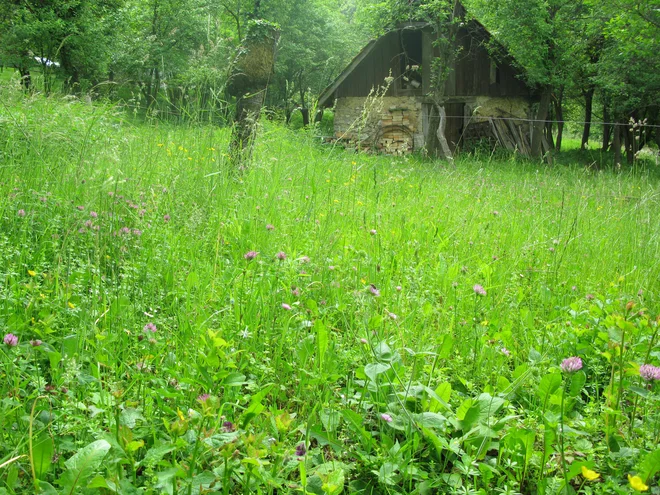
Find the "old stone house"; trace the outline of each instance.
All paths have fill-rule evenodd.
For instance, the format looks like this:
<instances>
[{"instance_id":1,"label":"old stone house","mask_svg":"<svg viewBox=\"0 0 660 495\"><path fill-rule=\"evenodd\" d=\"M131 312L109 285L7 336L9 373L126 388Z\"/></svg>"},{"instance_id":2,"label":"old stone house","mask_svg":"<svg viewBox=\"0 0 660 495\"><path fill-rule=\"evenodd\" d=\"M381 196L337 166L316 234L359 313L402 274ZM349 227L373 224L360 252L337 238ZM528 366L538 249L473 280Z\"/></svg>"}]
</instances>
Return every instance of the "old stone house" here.
<instances>
[{"instance_id":1,"label":"old stone house","mask_svg":"<svg viewBox=\"0 0 660 495\"><path fill-rule=\"evenodd\" d=\"M408 23L368 43L329 87L319 97L319 109L334 107L334 138L350 145L381 152L401 154L424 149L430 125L434 129L439 127L439 117L433 111L433 100L428 96L431 89L431 66L438 53L432 30L425 23ZM531 127L528 120L534 99L534 91L521 80L519 72L505 56L496 59L489 54L486 44L490 39L490 33L477 21L465 21L458 30L455 39L456 55L445 84L444 99L444 134L451 150L479 139L487 139L509 149L515 149L526 155L529 151Z\"/></svg>"}]
</instances>

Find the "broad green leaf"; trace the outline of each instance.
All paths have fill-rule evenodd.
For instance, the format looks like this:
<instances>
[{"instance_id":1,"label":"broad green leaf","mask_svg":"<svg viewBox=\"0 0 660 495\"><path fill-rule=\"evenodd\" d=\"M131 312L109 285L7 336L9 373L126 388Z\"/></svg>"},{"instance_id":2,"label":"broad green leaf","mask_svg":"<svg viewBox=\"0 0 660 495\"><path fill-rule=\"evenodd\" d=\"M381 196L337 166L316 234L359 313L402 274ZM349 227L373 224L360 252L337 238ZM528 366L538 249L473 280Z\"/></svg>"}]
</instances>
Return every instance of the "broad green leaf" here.
<instances>
[{"instance_id":1,"label":"broad green leaf","mask_svg":"<svg viewBox=\"0 0 660 495\"><path fill-rule=\"evenodd\" d=\"M121 412L120 417L120 424L124 425L131 429L135 427L137 420L144 420L143 416L137 409L131 408L126 408Z\"/></svg>"},{"instance_id":2,"label":"broad green leaf","mask_svg":"<svg viewBox=\"0 0 660 495\"><path fill-rule=\"evenodd\" d=\"M571 381L569 391L569 395L572 397L577 397L581 392L583 387L586 382L586 375L584 371L581 370L571 376Z\"/></svg>"},{"instance_id":3,"label":"broad green leaf","mask_svg":"<svg viewBox=\"0 0 660 495\"><path fill-rule=\"evenodd\" d=\"M323 369L325 361L326 354L328 349L329 338L327 328L324 323L320 320L316 320L314 324L314 329L316 333L317 337L317 349L319 364L319 369Z\"/></svg>"},{"instance_id":4,"label":"broad green leaf","mask_svg":"<svg viewBox=\"0 0 660 495\"><path fill-rule=\"evenodd\" d=\"M369 377L372 382L378 383L377 376L387 371L391 368L391 365L386 363L371 363L364 366L364 371L366 376Z\"/></svg>"},{"instance_id":5,"label":"broad green leaf","mask_svg":"<svg viewBox=\"0 0 660 495\"><path fill-rule=\"evenodd\" d=\"M53 441L48 434L42 433L37 439L33 441L32 454L32 461L34 464L35 474L38 479L42 479L47 472L49 471L52 464L52 459L54 451Z\"/></svg>"},{"instance_id":6,"label":"broad green leaf","mask_svg":"<svg viewBox=\"0 0 660 495\"><path fill-rule=\"evenodd\" d=\"M327 408L320 411L319 415L322 423L326 432L333 432L338 428L341 417L339 411L335 411Z\"/></svg>"},{"instance_id":7,"label":"broad green leaf","mask_svg":"<svg viewBox=\"0 0 660 495\"><path fill-rule=\"evenodd\" d=\"M477 399L480 405L481 413L481 419L485 421L490 417L494 416L501 408L504 404L505 400L500 397L494 397L486 393L482 393Z\"/></svg>"},{"instance_id":8,"label":"broad green leaf","mask_svg":"<svg viewBox=\"0 0 660 495\"><path fill-rule=\"evenodd\" d=\"M228 387L242 386L246 380L246 376L240 373L236 372L231 372L224 378L223 382L223 386Z\"/></svg>"},{"instance_id":9,"label":"broad green leaf","mask_svg":"<svg viewBox=\"0 0 660 495\"><path fill-rule=\"evenodd\" d=\"M261 401L270 391L272 384L265 387L258 393L254 395L251 399L250 405L248 407L244 412L241 417L241 425L243 429L257 416L262 413L265 408L261 403Z\"/></svg>"},{"instance_id":10,"label":"broad green leaf","mask_svg":"<svg viewBox=\"0 0 660 495\"><path fill-rule=\"evenodd\" d=\"M161 444L155 445L149 449L142 460L138 462L138 466L142 466L153 467L168 453L176 449L174 445L166 443Z\"/></svg>"},{"instance_id":11,"label":"broad green leaf","mask_svg":"<svg viewBox=\"0 0 660 495\"><path fill-rule=\"evenodd\" d=\"M545 408L546 404L550 396L560 387L562 382L562 378L561 374L557 373L546 374L540 381L537 391L537 394Z\"/></svg>"},{"instance_id":12,"label":"broad green leaf","mask_svg":"<svg viewBox=\"0 0 660 495\"><path fill-rule=\"evenodd\" d=\"M640 464L638 468L637 475L643 479L645 483L655 476L656 473L660 471L660 448L646 455Z\"/></svg>"},{"instance_id":13,"label":"broad green leaf","mask_svg":"<svg viewBox=\"0 0 660 495\"><path fill-rule=\"evenodd\" d=\"M38 485L39 490L40 488L39 495L59 495L59 492L50 483L38 480L38 482L37 480ZM0 494L2 494L1 490Z\"/></svg>"},{"instance_id":14,"label":"broad green leaf","mask_svg":"<svg viewBox=\"0 0 660 495\"><path fill-rule=\"evenodd\" d=\"M317 471L317 475L322 481L322 488L323 492L327 495L338 495L342 493L345 481L344 472L341 468L326 474L322 474Z\"/></svg>"},{"instance_id":15,"label":"broad green leaf","mask_svg":"<svg viewBox=\"0 0 660 495\"><path fill-rule=\"evenodd\" d=\"M65 462L66 470L58 482L62 488L62 495L69 495L74 493L78 487L82 487L90 476L92 476L101 465L111 446L106 440L97 440L83 448Z\"/></svg>"},{"instance_id":16,"label":"broad green leaf","mask_svg":"<svg viewBox=\"0 0 660 495\"><path fill-rule=\"evenodd\" d=\"M374 352L376 357L379 361L383 361L390 362L394 359L394 355L389 347L386 342L382 341L374 346Z\"/></svg>"},{"instance_id":17,"label":"broad green leaf","mask_svg":"<svg viewBox=\"0 0 660 495\"><path fill-rule=\"evenodd\" d=\"M479 419L481 412L481 404L471 399L466 399L461 405L457 411L456 415L461 422L461 429L465 432L469 432Z\"/></svg>"},{"instance_id":18,"label":"broad green leaf","mask_svg":"<svg viewBox=\"0 0 660 495\"><path fill-rule=\"evenodd\" d=\"M442 341L438 349L438 357L441 359L446 359L450 357L454 341L452 334L447 334L442 337Z\"/></svg>"},{"instance_id":19,"label":"broad green leaf","mask_svg":"<svg viewBox=\"0 0 660 495\"><path fill-rule=\"evenodd\" d=\"M440 414L432 412L423 412L425 413L416 414L413 416L418 425L422 426L426 428L431 428L442 429L446 422L446 417Z\"/></svg>"}]
</instances>

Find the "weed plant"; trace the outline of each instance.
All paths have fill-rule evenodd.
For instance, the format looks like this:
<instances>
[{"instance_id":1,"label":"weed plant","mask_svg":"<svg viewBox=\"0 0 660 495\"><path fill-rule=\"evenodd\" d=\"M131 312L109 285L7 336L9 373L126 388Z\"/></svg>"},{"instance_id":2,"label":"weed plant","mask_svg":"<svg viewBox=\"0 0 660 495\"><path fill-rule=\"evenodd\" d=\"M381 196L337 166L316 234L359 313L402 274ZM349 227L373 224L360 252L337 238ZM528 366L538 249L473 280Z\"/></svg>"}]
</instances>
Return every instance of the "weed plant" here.
<instances>
[{"instance_id":1,"label":"weed plant","mask_svg":"<svg viewBox=\"0 0 660 495\"><path fill-rule=\"evenodd\" d=\"M253 165L240 174L228 164L228 129L134 123L113 108L38 96L27 98L4 86L0 93L0 285L0 494L201 494L606 493L659 492L660 443L660 347L658 335L660 232L658 179L655 170L597 171L575 165L549 167L512 158L460 157L451 166L414 157L392 158L349 153L319 145L311 134L293 132L268 122L261 131Z\"/></svg>"}]
</instances>

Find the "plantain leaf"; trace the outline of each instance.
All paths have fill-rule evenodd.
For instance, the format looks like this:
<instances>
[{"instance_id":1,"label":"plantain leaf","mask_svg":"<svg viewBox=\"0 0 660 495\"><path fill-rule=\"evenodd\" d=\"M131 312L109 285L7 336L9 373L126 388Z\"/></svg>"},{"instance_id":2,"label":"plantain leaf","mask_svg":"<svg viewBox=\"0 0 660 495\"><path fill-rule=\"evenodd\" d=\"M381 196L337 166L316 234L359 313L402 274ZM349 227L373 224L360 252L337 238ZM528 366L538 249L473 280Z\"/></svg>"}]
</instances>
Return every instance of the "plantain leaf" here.
<instances>
[{"instance_id":1,"label":"plantain leaf","mask_svg":"<svg viewBox=\"0 0 660 495\"><path fill-rule=\"evenodd\" d=\"M97 440L83 448L65 462L65 465L67 469L58 481L58 483L62 488L61 495L70 495L75 493L76 489L83 486L89 477L90 478L101 465L111 446L106 440Z\"/></svg>"},{"instance_id":2,"label":"plantain leaf","mask_svg":"<svg viewBox=\"0 0 660 495\"><path fill-rule=\"evenodd\" d=\"M643 459L639 466L638 472L638 476L640 476L645 483L649 481L660 469L660 449L656 449L655 451L651 452L647 455Z\"/></svg>"}]
</instances>

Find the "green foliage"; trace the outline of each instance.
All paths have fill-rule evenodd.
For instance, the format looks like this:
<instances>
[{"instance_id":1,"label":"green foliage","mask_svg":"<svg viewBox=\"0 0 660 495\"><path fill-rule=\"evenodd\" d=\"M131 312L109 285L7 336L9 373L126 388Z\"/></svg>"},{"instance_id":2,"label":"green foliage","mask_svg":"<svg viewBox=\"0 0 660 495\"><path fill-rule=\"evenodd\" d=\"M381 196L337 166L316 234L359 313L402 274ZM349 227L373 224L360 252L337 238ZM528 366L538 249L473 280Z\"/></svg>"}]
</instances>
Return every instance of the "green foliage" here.
<instances>
[{"instance_id":1,"label":"green foliage","mask_svg":"<svg viewBox=\"0 0 660 495\"><path fill-rule=\"evenodd\" d=\"M113 107L30 95L1 86L0 123L0 330L18 337L18 345L0 344L0 385L0 493L104 493L148 494L239 493L532 493L538 486L557 494L566 478L575 492L604 493L629 490L628 475L637 475L654 490L658 483L658 383L641 379L640 364L659 364L658 313L660 275L656 169L594 172L574 164L546 168L532 162L459 156L451 168L415 157L387 158L320 147L313 136L266 122L252 168L237 173L226 160L227 128L137 123ZM567 356L581 356L584 368L569 375L559 365ZM598 481L585 479L583 467L598 473ZM486 296L475 295L474 284L484 285Z\"/></svg>"}]
</instances>

